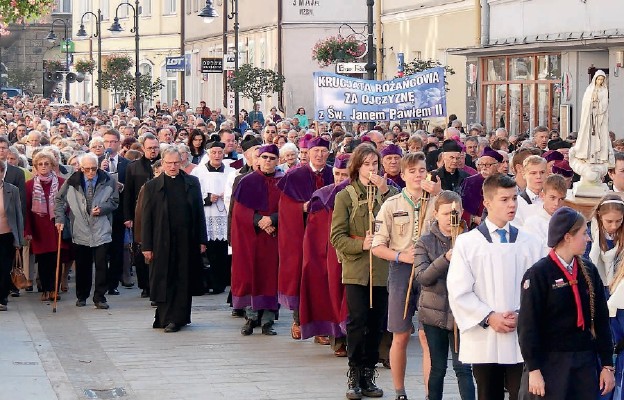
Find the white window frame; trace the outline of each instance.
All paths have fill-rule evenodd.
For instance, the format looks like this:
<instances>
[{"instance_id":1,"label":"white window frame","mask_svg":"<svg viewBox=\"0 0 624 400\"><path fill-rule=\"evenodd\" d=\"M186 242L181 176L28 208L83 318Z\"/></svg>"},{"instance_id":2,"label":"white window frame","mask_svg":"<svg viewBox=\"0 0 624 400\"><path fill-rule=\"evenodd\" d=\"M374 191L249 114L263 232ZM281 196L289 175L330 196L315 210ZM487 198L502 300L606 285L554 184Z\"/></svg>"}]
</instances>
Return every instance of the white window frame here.
<instances>
[{"instance_id":1,"label":"white window frame","mask_svg":"<svg viewBox=\"0 0 624 400\"><path fill-rule=\"evenodd\" d=\"M141 12L141 16L144 17L151 17L152 13L152 0L144 0L142 1Z\"/></svg>"},{"instance_id":2,"label":"white window frame","mask_svg":"<svg viewBox=\"0 0 624 400\"><path fill-rule=\"evenodd\" d=\"M130 7L126 6L120 7L117 9L118 6L116 6L118 18L121 19L129 18L130 14ZM129 4L129 0L121 0L119 4L123 4L125 3Z\"/></svg>"},{"instance_id":3,"label":"white window frame","mask_svg":"<svg viewBox=\"0 0 624 400\"><path fill-rule=\"evenodd\" d=\"M163 0L163 15L175 15L177 12L177 0Z\"/></svg>"},{"instance_id":4,"label":"white window frame","mask_svg":"<svg viewBox=\"0 0 624 400\"><path fill-rule=\"evenodd\" d=\"M110 18L110 0L100 0L100 8L102 20L109 20Z\"/></svg>"}]
</instances>

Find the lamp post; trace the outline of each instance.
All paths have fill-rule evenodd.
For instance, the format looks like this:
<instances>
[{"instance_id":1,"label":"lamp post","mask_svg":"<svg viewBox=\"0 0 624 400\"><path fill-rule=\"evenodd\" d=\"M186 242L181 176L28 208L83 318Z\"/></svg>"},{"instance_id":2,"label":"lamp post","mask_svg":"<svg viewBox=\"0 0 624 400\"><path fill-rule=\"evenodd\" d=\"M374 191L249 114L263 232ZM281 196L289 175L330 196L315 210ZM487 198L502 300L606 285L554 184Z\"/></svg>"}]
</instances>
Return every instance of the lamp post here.
<instances>
[{"instance_id":1,"label":"lamp post","mask_svg":"<svg viewBox=\"0 0 624 400\"><path fill-rule=\"evenodd\" d=\"M97 11L97 15L90 11L85 12L81 17L80 24L80 28L76 35L78 37L83 38L87 36L83 21L85 17L89 14L94 16L96 20L96 31L93 36L97 37L98 41L98 53L97 57L98 67L97 74L98 72L98 82L101 83L102 77L102 67L101 69L102 54L101 21L101 11L99 8ZM102 90L99 84L97 89L98 93L98 105L101 110L102 104Z\"/></svg>"},{"instance_id":2,"label":"lamp post","mask_svg":"<svg viewBox=\"0 0 624 400\"><path fill-rule=\"evenodd\" d=\"M124 5L129 7L133 10L134 20L134 27L129 31L135 34L135 110L137 118L141 118L142 114L140 95L140 78L141 74L139 68L139 1L135 0L135 5L128 3L120 3L116 8L114 22L108 30L114 35L123 31L123 29L119 23L118 12L119 8Z\"/></svg>"},{"instance_id":3,"label":"lamp post","mask_svg":"<svg viewBox=\"0 0 624 400\"><path fill-rule=\"evenodd\" d=\"M367 0L366 4L368 9L367 30L367 62L365 66L365 70L367 71L367 80L374 80L375 76L376 64L374 59L373 46L373 36L374 14L374 0ZM369 124L369 129L373 128L375 123L373 120Z\"/></svg>"},{"instance_id":4,"label":"lamp post","mask_svg":"<svg viewBox=\"0 0 624 400\"><path fill-rule=\"evenodd\" d=\"M66 62L65 71L69 72L70 57L69 50L69 45L71 41L69 37L68 28L68 23L64 20L59 18L53 19L52 25L48 34L46 38L50 43L54 43L56 41L57 37L54 31L54 25L58 22L62 23L64 30L64 34L63 41L65 42ZM65 99L68 103L70 99L69 90L69 82L65 78Z\"/></svg>"},{"instance_id":5,"label":"lamp post","mask_svg":"<svg viewBox=\"0 0 624 400\"><path fill-rule=\"evenodd\" d=\"M231 7L232 11L227 15L227 19L234 20L234 73L237 73L239 68L239 25L238 0L230 0L232 6ZM205 23L211 23L219 16L212 4L213 0L206 0L206 5L201 11L198 16L203 18ZM240 113L239 94L237 90L234 91L234 111L235 127L237 130L240 126L239 115Z\"/></svg>"}]
</instances>

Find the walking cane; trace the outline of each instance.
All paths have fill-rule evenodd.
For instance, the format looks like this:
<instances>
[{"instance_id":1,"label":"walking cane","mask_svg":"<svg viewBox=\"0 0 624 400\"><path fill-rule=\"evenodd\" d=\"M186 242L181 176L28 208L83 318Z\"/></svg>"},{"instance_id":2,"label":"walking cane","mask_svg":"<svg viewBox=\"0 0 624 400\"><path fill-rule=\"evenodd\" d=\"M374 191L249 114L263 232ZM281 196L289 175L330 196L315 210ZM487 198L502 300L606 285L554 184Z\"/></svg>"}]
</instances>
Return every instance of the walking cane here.
<instances>
[{"instance_id":1,"label":"walking cane","mask_svg":"<svg viewBox=\"0 0 624 400\"><path fill-rule=\"evenodd\" d=\"M53 309L53 313L56 313L57 309L57 300L58 296L59 278L60 256L61 246L62 232L60 229L58 232L58 238L57 257L56 268L55 279L54 296Z\"/></svg>"},{"instance_id":2,"label":"walking cane","mask_svg":"<svg viewBox=\"0 0 624 400\"><path fill-rule=\"evenodd\" d=\"M375 190L375 186L371 184L370 179L372 176L372 171L369 175L369 182L366 187L367 191L367 202L369 214L369 233L373 234L375 229L374 210ZM372 249L369 249L369 296L370 308L373 309L373 256Z\"/></svg>"},{"instance_id":3,"label":"walking cane","mask_svg":"<svg viewBox=\"0 0 624 400\"><path fill-rule=\"evenodd\" d=\"M460 225L461 221L460 219L459 212L456 207L456 202L452 202L451 219L451 248L453 248L457 237L460 233ZM454 345L454 352L458 354L459 348L459 336L458 327L455 319L453 323Z\"/></svg>"}]
</instances>

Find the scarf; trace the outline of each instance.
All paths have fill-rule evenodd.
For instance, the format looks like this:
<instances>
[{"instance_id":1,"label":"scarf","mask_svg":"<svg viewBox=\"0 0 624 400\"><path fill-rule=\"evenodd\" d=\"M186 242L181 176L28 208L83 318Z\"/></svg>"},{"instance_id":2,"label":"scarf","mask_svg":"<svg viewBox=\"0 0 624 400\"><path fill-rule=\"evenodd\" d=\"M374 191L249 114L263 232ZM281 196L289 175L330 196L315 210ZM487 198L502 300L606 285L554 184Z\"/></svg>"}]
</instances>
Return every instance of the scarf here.
<instances>
[{"instance_id":1,"label":"scarf","mask_svg":"<svg viewBox=\"0 0 624 400\"><path fill-rule=\"evenodd\" d=\"M34 180L32 202L32 212L40 216L44 216L47 214L52 220L54 217L54 200L59 188L58 182L58 178L54 172L52 172L47 176L35 175ZM47 200L45 194L42 183L46 184L51 183L50 189L50 193Z\"/></svg>"},{"instance_id":2,"label":"scarf","mask_svg":"<svg viewBox=\"0 0 624 400\"><path fill-rule=\"evenodd\" d=\"M568 272L568 270L561 262L554 250L550 250L549 256L556 264L563 273L570 285L572 289L576 306L577 312L577 327L581 328L581 330L585 330L585 325L582 308L579 289L578 288L578 263L576 257L573 260L573 264L572 273Z\"/></svg>"}]
</instances>

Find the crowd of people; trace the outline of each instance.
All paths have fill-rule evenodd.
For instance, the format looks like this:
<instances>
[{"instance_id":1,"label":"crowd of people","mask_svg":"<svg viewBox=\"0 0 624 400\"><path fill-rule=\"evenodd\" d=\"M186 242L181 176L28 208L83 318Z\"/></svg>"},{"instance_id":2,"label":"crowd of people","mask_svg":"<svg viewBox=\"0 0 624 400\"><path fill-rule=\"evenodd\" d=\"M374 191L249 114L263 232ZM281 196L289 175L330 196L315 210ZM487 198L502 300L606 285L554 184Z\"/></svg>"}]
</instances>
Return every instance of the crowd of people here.
<instances>
[{"instance_id":1,"label":"crowd of people","mask_svg":"<svg viewBox=\"0 0 624 400\"><path fill-rule=\"evenodd\" d=\"M563 203L576 176L567 156L576 139L575 132L564 137L540 125L526 134L510 136L505 128L488 129L477 123L466 127L453 115L446 126L409 132L399 123L328 123L309 120L302 107L292 117L282 116L274 106L265 117L259 104L235 118L222 115L221 110L174 101L170 106L159 102L140 119L125 99L109 111L87 105L52 105L44 98L14 97L0 99L0 169L4 196L0 196L0 311L7 311L9 297L20 297L8 274L20 248L32 291L39 290L43 302L60 301L74 269L76 306L85 307L90 296L96 309L106 309L120 287L137 286L155 309L153 328L175 333L191 322L192 296L228 292L232 316L244 318L240 333L248 337L259 327L263 335L276 336L274 325L281 307L294 311L289 333L294 340L313 338L315 343L329 345L336 357L348 357L347 398L380 397L385 393L375 382L377 364L390 368L396 400L406 400L405 383L408 342L415 333L423 349L424 392L429 400L442 400L449 350L462 399L533 399L622 398L624 335L624 199L624 141L612 139L616 163L605 178L611 189L588 218ZM60 267L60 283L54 278Z\"/></svg>"}]
</instances>

